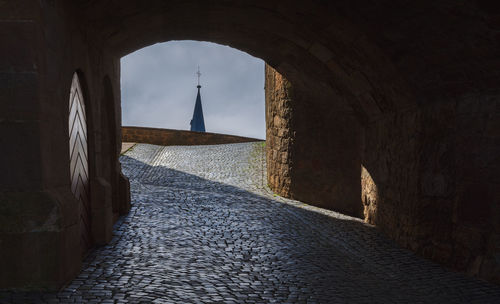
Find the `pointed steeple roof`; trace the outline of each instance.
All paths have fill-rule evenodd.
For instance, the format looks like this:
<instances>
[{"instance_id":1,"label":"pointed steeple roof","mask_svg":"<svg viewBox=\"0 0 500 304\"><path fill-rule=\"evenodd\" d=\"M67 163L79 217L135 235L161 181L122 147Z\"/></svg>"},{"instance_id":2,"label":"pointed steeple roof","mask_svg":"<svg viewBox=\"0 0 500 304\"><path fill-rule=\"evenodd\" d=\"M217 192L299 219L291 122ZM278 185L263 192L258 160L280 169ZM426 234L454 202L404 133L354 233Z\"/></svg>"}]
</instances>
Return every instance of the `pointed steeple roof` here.
<instances>
[{"instance_id":1,"label":"pointed steeple roof","mask_svg":"<svg viewBox=\"0 0 500 304\"><path fill-rule=\"evenodd\" d=\"M199 79L201 75L201 74L198 66L198 73L197 71L198 79L198 86L197 84L198 91L194 110L193 117L190 123L191 127L191 131L204 132L205 132L205 127L203 114L200 91L201 86L199 83Z\"/></svg>"}]
</instances>

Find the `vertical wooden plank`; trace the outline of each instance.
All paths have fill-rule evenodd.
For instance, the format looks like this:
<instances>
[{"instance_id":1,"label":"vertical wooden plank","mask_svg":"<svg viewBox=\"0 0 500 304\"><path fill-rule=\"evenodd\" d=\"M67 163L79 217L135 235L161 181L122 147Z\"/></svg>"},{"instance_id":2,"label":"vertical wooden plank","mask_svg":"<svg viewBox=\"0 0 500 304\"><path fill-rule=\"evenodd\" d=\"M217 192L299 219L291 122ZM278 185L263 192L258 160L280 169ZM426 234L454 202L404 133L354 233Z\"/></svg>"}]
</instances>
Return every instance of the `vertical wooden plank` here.
<instances>
[{"instance_id":1,"label":"vertical wooden plank","mask_svg":"<svg viewBox=\"0 0 500 304\"><path fill-rule=\"evenodd\" d=\"M80 203L79 205L81 217L80 218L80 223L82 251L82 257L85 256L92 245L90 221L89 181L88 162L88 154L87 131L85 105L79 80L76 72L73 77L70 93L69 106L69 121L70 167L71 189L73 193Z\"/></svg>"}]
</instances>

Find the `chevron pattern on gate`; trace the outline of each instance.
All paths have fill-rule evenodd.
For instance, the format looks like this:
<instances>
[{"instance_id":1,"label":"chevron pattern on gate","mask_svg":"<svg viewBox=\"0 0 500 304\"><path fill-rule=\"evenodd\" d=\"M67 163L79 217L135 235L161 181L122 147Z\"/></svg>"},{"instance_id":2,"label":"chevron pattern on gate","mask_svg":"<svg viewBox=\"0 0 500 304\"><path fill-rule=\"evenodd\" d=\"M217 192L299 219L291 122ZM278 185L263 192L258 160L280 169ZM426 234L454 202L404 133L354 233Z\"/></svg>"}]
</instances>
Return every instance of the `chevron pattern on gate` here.
<instances>
[{"instance_id":1,"label":"chevron pattern on gate","mask_svg":"<svg viewBox=\"0 0 500 304\"><path fill-rule=\"evenodd\" d=\"M69 133L70 165L71 190L75 196L79 201L80 215L80 222L82 257L85 256L92 245L90 230L90 210L89 187L88 153L87 136L87 124L85 106L78 76L75 72L73 77L70 94L69 109Z\"/></svg>"}]
</instances>

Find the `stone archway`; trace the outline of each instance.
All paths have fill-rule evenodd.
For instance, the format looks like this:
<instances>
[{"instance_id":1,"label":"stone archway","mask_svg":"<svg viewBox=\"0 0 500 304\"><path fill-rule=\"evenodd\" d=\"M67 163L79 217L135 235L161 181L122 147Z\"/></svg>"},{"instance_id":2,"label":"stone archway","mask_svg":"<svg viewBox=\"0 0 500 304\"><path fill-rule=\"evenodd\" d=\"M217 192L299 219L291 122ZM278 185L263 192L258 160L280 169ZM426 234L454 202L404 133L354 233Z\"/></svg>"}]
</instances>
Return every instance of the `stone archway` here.
<instances>
[{"instance_id":1,"label":"stone archway","mask_svg":"<svg viewBox=\"0 0 500 304\"><path fill-rule=\"evenodd\" d=\"M305 11L322 22L328 30L319 31L313 25L309 28L303 26L300 20L291 19L279 12L282 7L262 3L250 6L242 4L228 7L222 3L205 4L190 2L171 4L158 2L152 7L139 7L126 2L117 6L109 2L98 2L86 7L82 14L96 21L88 27L99 34L93 36L97 43L103 45L107 53L120 57L150 44L177 39L204 40L232 46L264 60L278 72L283 74L294 87L298 117L294 124L295 138L277 137L272 140L274 150L282 150L281 141L292 141L294 146L288 146L292 151L279 152L290 155L288 166L295 165L289 178L293 178L293 197L356 216L362 216L360 194L361 126L383 112L407 107L414 102L403 79L398 77L392 64L376 45L364 38L351 42L352 37L346 37L339 30L348 32L354 37L363 37L358 27L353 25L340 15L335 18L323 13L324 4L310 3L300 6L300 11ZM119 77L114 75L113 85L117 86ZM199 13L196 19L192 17L193 11ZM282 157L273 159L278 162L282 162ZM324 157L324 155L335 155L336 157ZM295 14L293 9L286 14ZM251 20L261 20L257 24Z\"/></svg>"},{"instance_id":2,"label":"stone archway","mask_svg":"<svg viewBox=\"0 0 500 304\"><path fill-rule=\"evenodd\" d=\"M275 152L286 147L290 150L273 159L290 168L290 196L333 209L361 217L361 189L359 185L361 164L369 171L378 191L377 206L369 220L401 244L425 255L471 273L480 273L480 253L487 244L465 244L462 240L480 231L486 235L500 228L490 217L488 228L464 218L464 222L456 217L453 210L467 210L475 201L461 191L461 187L471 187L465 175L454 175L459 166L452 161L470 152L455 143L456 131L467 137L468 131L454 124L468 121L453 104L468 104L467 94L480 94L486 89L460 76L498 63L498 59L486 59L479 65L462 44L464 34L469 41L477 41L476 33L490 40L480 45L481 54L493 55L498 48L495 44L491 24L472 21L478 16L486 16L481 3L468 2L458 8L426 1L403 6L393 2L383 6L363 3L311 1L307 3L271 2L244 2L238 3L185 1L181 3L157 3L149 7L121 2L119 6L105 1L88 7L84 15L102 21L94 27L102 34L94 38L104 43L109 53L120 56L151 43L176 39L205 40L229 45L263 59L293 85L296 117L289 136L275 137ZM487 182L486 200L496 201L491 193L495 183ZM434 22L429 22L423 16L432 11ZM461 250L458 254L449 250L459 243ZM456 20L467 12L469 21ZM439 39L445 47L441 49L435 44ZM283 172L274 172L277 177L285 178ZM489 85L487 90L496 89L496 85ZM485 124L492 125L492 117ZM481 209L489 209L486 203ZM428 246L428 238L434 245Z\"/></svg>"},{"instance_id":3,"label":"stone archway","mask_svg":"<svg viewBox=\"0 0 500 304\"><path fill-rule=\"evenodd\" d=\"M291 175L290 188L314 183L313 191L295 191L313 201L323 200L322 193L331 198L335 185L352 184L356 177L358 191L361 164L367 169L377 186L377 198L374 224L402 245L454 268L497 281L500 267L495 259L500 233L498 187L498 121L497 100L500 95L497 69L500 65L497 26L500 9L489 1L466 1L459 4L430 1L370 3L363 1L197 1L80 1L42 1L30 3L11 1L2 4L2 36L8 60L0 65L7 84L7 97L20 102L7 107L1 125L6 158L0 160L6 168L19 164L8 179L1 180L1 193L8 193L10 214L29 214L33 207L25 200L16 206L12 197L32 195L47 197L48 206L57 206L57 228L37 221L37 229L26 229L23 221L13 226L24 228L13 231L7 227L0 231L7 245L14 248L40 234L51 234L50 240L39 238L37 245L53 255L69 257L66 253L79 246L70 242L70 236L77 232L66 169L69 162L65 107L68 89L65 84L77 67L86 73L93 117L100 117L102 107L96 107L103 93L102 79L107 74L115 93L115 134L119 134L119 59L127 53L153 43L179 39L204 40L232 46L264 60L293 86L296 98L296 117L289 134L275 139L278 146L289 146L285 139L292 140L294 148L282 163L301 173ZM79 264L75 259L64 258L53 273L37 272L33 284L57 286L72 276ZM39 265L48 265L47 259L28 252L17 257L5 252L1 260L15 264L27 259ZM1 276L0 285L25 285L27 275L35 270L27 268L11 283ZM346 209L338 196L324 206L353 214L360 211ZM109 129L95 119L96 131ZM23 136L34 140L20 143L15 139ZM362 203L358 192L351 205ZM348 136L351 129L360 131L358 136ZM103 197L98 195L91 199L97 205ZM127 189L124 179L118 188Z\"/></svg>"}]
</instances>

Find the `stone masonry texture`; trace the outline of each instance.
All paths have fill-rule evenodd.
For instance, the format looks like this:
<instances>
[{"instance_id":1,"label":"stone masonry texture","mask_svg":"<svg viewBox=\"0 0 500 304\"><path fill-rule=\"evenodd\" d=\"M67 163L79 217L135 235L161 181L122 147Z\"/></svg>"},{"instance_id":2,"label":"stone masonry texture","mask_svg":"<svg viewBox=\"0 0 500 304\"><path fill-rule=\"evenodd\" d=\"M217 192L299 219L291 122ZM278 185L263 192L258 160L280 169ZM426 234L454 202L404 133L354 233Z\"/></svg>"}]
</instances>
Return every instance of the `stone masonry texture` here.
<instances>
[{"instance_id":1,"label":"stone masonry texture","mask_svg":"<svg viewBox=\"0 0 500 304\"><path fill-rule=\"evenodd\" d=\"M360 200L350 202L364 209L363 215L366 222L372 223L400 244L436 261L476 276L497 280L498 235L498 188L489 166L497 166L492 161L498 157L495 131L488 133L496 123L489 117L496 117L495 110L499 105L497 97L482 99L477 96L471 96L456 104L428 105L421 109L407 109L399 113L381 115L375 120L366 123L360 139L362 143L358 148L363 156L355 183L361 184ZM334 153L328 153L328 147L316 141L316 137L306 136L297 144L302 127L295 117L297 112L304 113L304 105L296 95L290 82L269 67L266 70L266 86L268 145L268 174L270 187L278 193L316 205L350 214L355 208L348 209L335 203L332 196L347 197L333 191L323 195L317 195L323 189L333 189L341 187L337 180L331 177L339 167L332 166L328 167L323 163L314 163L311 151L318 151L332 157L339 157ZM349 134L338 133L336 138L341 140L359 135L354 132ZM477 123L469 117L484 113L485 120ZM318 129L329 128L329 124L318 124ZM311 169L313 187L308 182L311 177L306 171ZM306 195L301 194L303 187L308 189ZM486 180L482 185L477 184L477 180Z\"/></svg>"},{"instance_id":2,"label":"stone masonry texture","mask_svg":"<svg viewBox=\"0 0 500 304\"><path fill-rule=\"evenodd\" d=\"M129 142L146 143L160 145L209 145L233 143L259 141L258 139L238 136L221 134L206 132L195 132L179 130L164 129L140 127L123 126L121 129L122 131L122 142Z\"/></svg>"},{"instance_id":3,"label":"stone masonry texture","mask_svg":"<svg viewBox=\"0 0 500 304\"><path fill-rule=\"evenodd\" d=\"M362 206L360 200L360 179L359 175L360 161L360 127L351 114L339 113L326 103L310 102L311 97L294 88L292 84L271 67L266 66L266 106L267 142L268 151L267 158L269 165L268 177L271 188L276 192L291 198L303 201L358 217L362 217ZM312 121L304 117L315 117Z\"/></svg>"},{"instance_id":4,"label":"stone masonry texture","mask_svg":"<svg viewBox=\"0 0 500 304\"><path fill-rule=\"evenodd\" d=\"M384 236L374 227L358 219L274 195L265 185L265 152L261 143L241 143L237 144L211 146L169 147L139 144L121 156L123 171L131 180L132 204L131 212L116 223L111 243L96 249L86 258L81 274L58 293L24 293L0 292L0 303L22 304L39 303L466 303L498 303L500 287L449 271L402 248Z\"/></svg>"},{"instance_id":5,"label":"stone masonry texture","mask_svg":"<svg viewBox=\"0 0 500 304\"><path fill-rule=\"evenodd\" d=\"M291 160L292 146L295 139L292 127L293 108L291 104L293 101L291 84L279 74L270 67L266 65L265 77L266 119L266 146L267 179L269 187L278 194L287 197L291 196L290 188L291 184Z\"/></svg>"},{"instance_id":6,"label":"stone masonry texture","mask_svg":"<svg viewBox=\"0 0 500 304\"><path fill-rule=\"evenodd\" d=\"M294 199L362 218L402 246L443 265L499 284L500 278L500 55L500 2L494 0L433 1L365 0L310 1L288 0L155 0L147 1L125 0L0 0L0 167L3 173L0 177L0 288L58 289L77 275L82 263L78 240L81 211L70 190L68 127L68 101L72 76L78 74L87 111L88 145L92 236L96 245L105 245L111 240L113 223L130 210L129 184L119 161L121 138L120 58L143 47L161 42L186 39L212 42L231 46L267 62L266 83L268 141L269 184L275 191Z\"/></svg>"}]
</instances>

